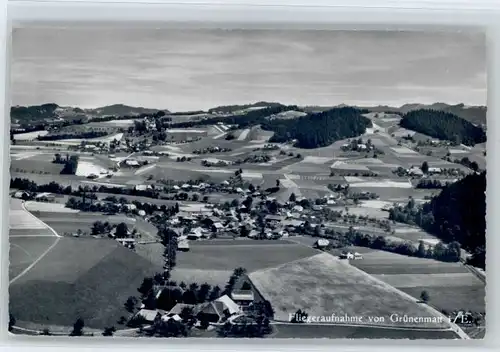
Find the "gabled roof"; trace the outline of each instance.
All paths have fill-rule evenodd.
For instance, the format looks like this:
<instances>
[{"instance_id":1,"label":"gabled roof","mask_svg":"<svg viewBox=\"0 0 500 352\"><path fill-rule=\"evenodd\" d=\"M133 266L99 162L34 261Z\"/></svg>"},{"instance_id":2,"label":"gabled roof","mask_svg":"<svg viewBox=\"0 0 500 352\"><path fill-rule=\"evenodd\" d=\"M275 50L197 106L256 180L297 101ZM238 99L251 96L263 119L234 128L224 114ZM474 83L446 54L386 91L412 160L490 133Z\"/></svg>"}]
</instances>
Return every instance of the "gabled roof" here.
<instances>
[{"instance_id":1,"label":"gabled roof","mask_svg":"<svg viewBox=\"0 0 500 352\"><path fill-rule=\"evenodd\" d=\"M181 303L177 303L168 313L169 315L174 314L181 314L184 308L192 308L194 312L196 305L193 305Z\"/></svg>"},{"instance_id":2,"label":"gabled roof","mask_svg":"<svg viewBox=\"0 0 500 352\"><path fill-rule=\"evenodd\" d=\"M224 295L215 300L215 302L219 302L223 304L224 305L224 309L227 309L228 310L230 314L234 314L240 312L241 310L239 306L227 295Z\"/></svg>"}]
</instances>

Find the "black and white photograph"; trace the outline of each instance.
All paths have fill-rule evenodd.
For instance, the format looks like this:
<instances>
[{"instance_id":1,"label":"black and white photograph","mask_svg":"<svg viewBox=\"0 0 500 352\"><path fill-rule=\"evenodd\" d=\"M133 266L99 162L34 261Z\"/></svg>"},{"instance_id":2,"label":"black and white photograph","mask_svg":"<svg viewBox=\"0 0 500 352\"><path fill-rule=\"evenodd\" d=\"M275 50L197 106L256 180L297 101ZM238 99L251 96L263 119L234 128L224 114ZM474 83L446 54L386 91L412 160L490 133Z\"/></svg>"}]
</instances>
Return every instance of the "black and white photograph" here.
<instances>
[{"instance_id":1,"label":"black and white photograph","mask_svg":"<svg viewBox=\"0 0 500 352\"><path fill-rule=\"evenodd\" d=\"M200 28L81 24L23 24L13 28L10 60L9 333L34 336L171 338L346 339L483 339L485 335L486 121L487 103L486 40L483 32L468 30L335 30Z\"/></svg>"}]
</instances>

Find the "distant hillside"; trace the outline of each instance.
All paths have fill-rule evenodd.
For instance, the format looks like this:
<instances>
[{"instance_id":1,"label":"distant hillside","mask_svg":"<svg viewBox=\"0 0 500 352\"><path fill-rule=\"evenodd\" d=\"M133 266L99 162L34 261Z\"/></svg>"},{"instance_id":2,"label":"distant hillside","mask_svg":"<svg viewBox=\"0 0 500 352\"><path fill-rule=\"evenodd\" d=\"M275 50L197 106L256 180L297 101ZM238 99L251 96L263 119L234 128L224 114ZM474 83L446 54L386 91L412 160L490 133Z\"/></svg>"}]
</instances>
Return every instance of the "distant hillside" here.
<instances>
[{"instance_id":1,"label":"distant hillside","mask_svg":"<svg viewBox=\"0 0 500 352\"><path fill-rule=\"evenodd\" d=\"M121 104L112 105L101 107L94 109L88 109L84 111L90 114L97 116L127 116L127 115L131 116L143 114L151 114L155 113L159 111L163 111L168 114L170 112L167 110L152 109L141 107L134 107Z\"/></svg>"},{"instance_id":2,"label":"distant hillside","mask_svg":"<svg viewBox=\"0 0 500 352\"><path fill-rule=\"evenodd\" d=\"M38 121L49 120L53 120L58 118L56 111L59 107L57 104L41 104L43 105L23 106L15 106L11 107L11 123L17 123L21 124L28 123Z\"/></svg>"},{"instance_id":3,"label":"distant hillside","mask_svg":"<svg viewBox=\"0 0 500 352\"><path fill-rule=\"evenodd\" d=\"M474 125L470 122L451 113L441 111L426 109L421 109L417 110L412 110L405 114L400 122L402 127L422 133L432 137L472 146L486 141L486 135L483 129Z\"/></svg>"},{"instance_id":4,"label":"distant hillside","mask_svg":"<svg viewBox=\"0 0 500 352\"><path fill-rule=\"evenodd\" d=\"M441 111L451 113L468 121L474 124L481 125L486 125L486 118L487 108L484 106L472 106L468 107L463 104L451 105L444 103L435 103L430 105L420 104L406 104L400 107L381 106L369 107L363 107L372 112L383 112L405 114L411 111L424 109Z\"/></svg>"},{"instance_id":5,"label":"distant hillside","mask_svg":"<svg viewBox=\"0 0 500 352\"><path fill-rule=\"evenodd\" d=\"M114 116L118 117L127 116L137 116L143 114L152 114L161 111L169 114L168 110L151 109L140 107L135 107L119 104L101 107L94 109L83 109L76 107L63 107L53 103L48 104L25 106L15 106L11 107L11 122L23 125L42 123L47 123L53 121L61 121L86 120L108 116Z\"/></svg>"},{"instance_id":6,"label":"distant hillside","mask_svg":"<svg viewBox=\"0 0 500 352\"><path fill-rule=\"evenodd\" d=\"M233 113L248 109L254 108L277 107L283 106L285 105L275 102L258 102L251 104L237 105L219 106L208 110L209 113L216 113L214 112L223 113Z\"/></svg>"},{"instance_id":7,"label":"distant hillside","mask_svg":"<svg viewBox=\"0 0 500 352\"><path fill-rule=\"evenodd\" d=\"M362 115L365 111L349 107L343 107L341 108L334 108L320 113L312 114L297 118L285 120L281 119L274 119L263 123L261 128L275 132L269 142L284 142L296 139L297 141L296 145L301 148L316 148L329 145L338 140L349 138L356 137L364 133L367 127L372 127L371 121Z\"/></svg>"}]
</instances>

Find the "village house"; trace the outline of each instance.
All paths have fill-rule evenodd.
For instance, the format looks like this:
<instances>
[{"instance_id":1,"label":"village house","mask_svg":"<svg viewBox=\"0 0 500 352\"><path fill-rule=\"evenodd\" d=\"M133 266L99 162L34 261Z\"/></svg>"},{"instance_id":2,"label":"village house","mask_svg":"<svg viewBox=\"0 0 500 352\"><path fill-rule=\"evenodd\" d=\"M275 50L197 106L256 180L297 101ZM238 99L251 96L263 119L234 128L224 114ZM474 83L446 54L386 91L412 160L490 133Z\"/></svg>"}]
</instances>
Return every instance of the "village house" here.
<instances>
[{"instance_id":1,"label":"village house","mask_svg":"<svg viewBox=\"0 0 500 352\"><path fill-rule=\"evenodd\" d=\"M131 159L127 159L126 161L125 159L125 164L128 166L135 167L139 167L140 165L138 161L136 160Z\"/></svg>"},{"instance_id":2,"label":"village house","mask_svg":"<svg viewBox=\"0 0 500 352\"><path fill-rule=\"evenodd\" d=\"M197 240L202 238L205 237L205 230L200 227L196 227L198 228L191 229L187 236L187 239L192 240Z\"/></svg>"},{"instance_id":3,"label":"village house","mask_svg":"<svg viewBox=\"0 0 500 352\"><path fill-rule=\"evenodd\" d=\"M217 222L212 225L212 231L216 233L218 233L224 230L225 227L224 226L221 222Z\"/></svg>"},{"instance_id":4,"label":"village house","mask_svg":"<svg viewBox=\"0 0 500 352\"><path fill-rule=\"evenodd\" d=\"M431 174L439 174L443 171L442 170L441 168L433 167L429 167L428 169L428 173Z\"/></svg>"},{"instance_id":5,"label":"village house","mask_svg":"<svg viewBox=\"0 0 500 352\"><path fill-rule=\"evenodd\" d=\"M144 191L151 190L153 187L150 185L135 185L134 188L135 191Z\"/></svg>"},{"instance_id":6,"label":"village house","mask_svg":"<svg viewBox=\"0 0 500 352\"><path fill-rule=\"evenodd\" d=\"M265 218L266 222L271 223L278 223L282 221L282 216L274 215L267 215Z\"/></svg>"},{"instance_id":7,"label":"village house","mask_svg":"<svg viewBox=\"0 0 500 352\"><path fill-rule=\"evenodd\" d=\"M315 242L314 247L318 249L323 249L325 248L330 244L329 240L325 239L319 239Z\"/></svg>"}]
</instances>

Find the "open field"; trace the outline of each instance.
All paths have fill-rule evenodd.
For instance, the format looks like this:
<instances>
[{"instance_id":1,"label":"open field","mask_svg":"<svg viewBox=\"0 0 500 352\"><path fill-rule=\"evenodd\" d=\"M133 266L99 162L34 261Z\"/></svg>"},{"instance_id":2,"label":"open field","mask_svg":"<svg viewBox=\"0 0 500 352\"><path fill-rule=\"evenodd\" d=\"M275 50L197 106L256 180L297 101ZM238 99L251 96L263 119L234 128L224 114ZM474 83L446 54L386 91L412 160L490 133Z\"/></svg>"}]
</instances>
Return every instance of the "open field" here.
<instances>
[{"instance_id":1,"label":"open field","mask_svg":"<svg viewBox=\"0 0 500 352\"><path fill-rule=\"evenodd\" d=\"M393 288L340 260L327 253L322 253L309 258L285 264L279 267L255 272L250 274L252 282L265 298L269 300L276 311L275 316L277 320L289 321L289 313L294 313L298 309L304 309L312 316L328 316L333 313L338 316L361 317L365 325L373 317L380 317L380 325L398 326L429 327L441 328L446 326L446 322L438 320L439 315L432 310L413 301ZM390 314L397 314L418 317L436 317L435 322L393 322L390 318Z\"/></svg>"},{"instance_id":2,"label":"open field","mask_svg":"<svg viewBox=\"0 0 500 352\"><path fill-rule=\"evenodd\" d=\"M24 133L16 134L14 136L14 140L19 141L28 141L36 139L39 136L44 136L48 134L48 131L44 130L42 131L37 131Z\"/></svg>"},{"instance_id":3,"label":"open field","mask_svg":"<svg viewBox=\"0 0 500 352\"><path fill-rule=\"evenodd\" d=\"M179 283L183 281L188 285L191 283L195 283L200 284L207 283L213 286L218 286L222 288L226 285L229 279L232 274L234 268L230 270L215 270L193 269L185 269L173 268L171 279Z\"/></svg>"},{"instance_id":4,"label":"open field","mask_svg":"<svg viewBox=\"0 0 500 352\"><path fill-rule=\"evenodd\" d=\"M10 170L13 172L20 172L28 174L32 173L37 174L42 174L59 175L63 169L64 165L60 164L55 164L51 162L52 158L47 161L38 160L34 160L30 157L26 157L19 160L13 159L11 162Z\"/></svg>"},{"instance_id":5,"label":"open field","mask_svg":"<svg viewBox=\"0 0 500 352\"><path fill-rule=\"evenodd\" d=\"M43 237L39 236L33 237L25 237L9 236L10 247L9 258L10 263L9 268L9 279L11 280L15 278L19 275L26 269L56 242L57 237L53 236L49 237L50 236Z\"/></svg>"},{"instance_id":6,"label":"open field","mask_svg":"<svg viewBox=\"0 0 500 352\"><path fill-rule=\"evenodd\" d=\"M426 290L429 294L430 300L430 304L442 310L450 311L462 310L476 312L486 312L485 291L485 285L443 286L426 286L406 287L400 289L414 297L418 298L423 290Z\"/></svg>"},{"instance_id":7,"label":"open field","mask_svg":"<svg viewBox=\"0 0 500 352\"><path fill-rule=\"evenodd\" d=\"M363 255L363 259L351 261L352 265L409 294L418 299L422 291L428 291L431 298L431 304L437 308L450 311L462 309L467 309L479 312L485 312L484 292L485 288L483 283L475 276L461 263L450 263L427 259L405 256L393 253L374 250Z\"/></svg>"},{"instance_id":8,"label":"open field","mask_svg":"<svg viewBox=\"0 0 500 352\"><path fill-rule=\"evenodd\" d=\"M199 269L200 267L206 270L232 270L238 267L246 268L249 272L260 269L280 265L298 259L307 257L317 253L314 249L296 244L283 243L282 241L265 241L265 244L255 244L256 240L251 243L240 243L240 241L233 241L233 243L223 244L199 244L194 241L190 241L190 252L179 253L177 257L177 268L182 269Z\"/></svg>"},{"instance_id":9,"label":"open field","mask_svg":"<svg viewBox=\"0 0 500 352\"><path fill-rule=\"evenodd\" d=\"M44 212L67 213L77 213L80 211L78 210L73 209L69 208L66 208L64 204L58 203L51 203L31 201L27 201L25 204L26 209L31 212ZM65 215L60 215L63 216Z\"/></svg>"},{"instance_id":10,"label":"open field","mask_svg":"<svg viewBox=\"0 0 500 352\"><path fill-rule=\"evenodd\" d=\"M17 320L38 323L71 326L79 316L83 318L87 327L102 329L106 326L115 325L119 317L128 314L122 306L128 296L137 295L136 289L141 283L143 278L154 273L149 262L112 240L82 239L62 238L52 251L41 260L25 275L10 286L10 310ZM26 304L27 300L37 304Z\"/></svg>"}]
</instances>

